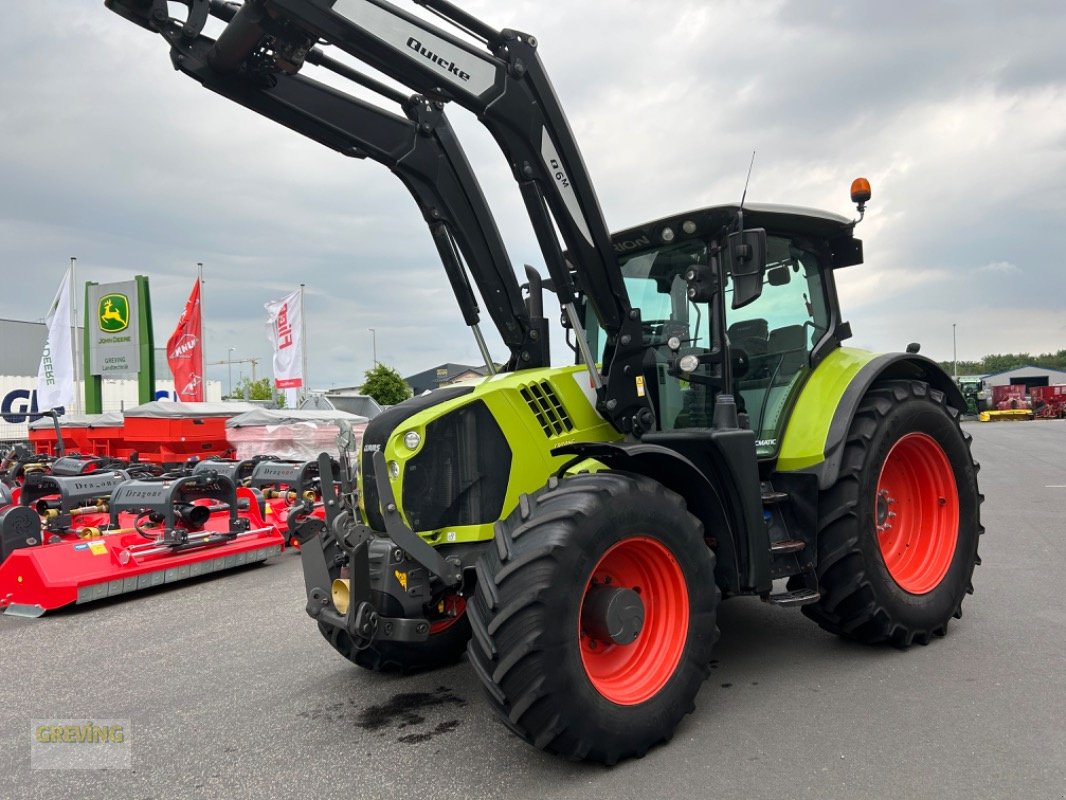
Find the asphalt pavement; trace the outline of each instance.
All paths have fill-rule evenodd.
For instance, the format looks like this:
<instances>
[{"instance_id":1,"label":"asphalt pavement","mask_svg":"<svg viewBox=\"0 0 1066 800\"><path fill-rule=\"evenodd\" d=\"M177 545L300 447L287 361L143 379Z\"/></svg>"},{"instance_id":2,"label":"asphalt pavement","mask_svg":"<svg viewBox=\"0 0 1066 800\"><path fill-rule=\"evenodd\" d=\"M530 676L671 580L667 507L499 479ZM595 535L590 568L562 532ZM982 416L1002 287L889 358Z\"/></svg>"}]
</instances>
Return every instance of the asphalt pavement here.
<instances>
[{"instance_id":1,"label":"asphalt pavement","mask_svg":"<svg viewBox=\"0 0 1066 800\"><path fill-rule=\"evenodd\" d=\"M721 641L694 714L686 718L671 742L613 768L566 762L528 747L494 720L466 663L444 670L407 678L371 674L352 665L329 648L305 613L299 555L289 552L261 566L33 620L0 618L0 798L195 798L426 798L734 798L746 800L897 798L1053 800L1066 797L1066 615L1057 605L1066 564L1066 422L967 423L979 462L985 526L974 593L944 639L904 651L853 645L825 633L795 610L781 610L749 598L726 601L720 612ZM129 769L31 770L32 719L128 720Z\"/></svg>"}]
</instances>

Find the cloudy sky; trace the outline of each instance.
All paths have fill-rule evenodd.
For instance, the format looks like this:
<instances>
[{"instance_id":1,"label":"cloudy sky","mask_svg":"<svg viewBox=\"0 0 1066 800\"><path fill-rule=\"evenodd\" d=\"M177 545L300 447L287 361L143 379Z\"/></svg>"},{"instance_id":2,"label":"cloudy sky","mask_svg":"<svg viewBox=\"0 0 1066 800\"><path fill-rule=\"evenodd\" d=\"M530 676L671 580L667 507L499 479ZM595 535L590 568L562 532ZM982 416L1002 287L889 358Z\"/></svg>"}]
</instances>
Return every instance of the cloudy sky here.
<instances>
[{"instance_id":1,"label":"cloudy sky","mask_svg":"<svg viewBox=\"0 0 1066 800\"><path fill-rule=\"evenodd\" d=\"M518 0L506 4L469 0L460 4L492 24L533 32L583 151L610 228L738 198L752 149L758 153L748 198L852 212L847 194L852 177L866 175L874 197L861 227L867 263L839 273L840 295L857 346L896 351L917 340L934 359L952 357L952 325L957 324L959 360L991 353L1066 349L1066 8L1059 2L841 2L837 0ZM146 273L151 279L157 344L165 342L203 261L208 361L261 357L260 374L269 360L263 304L306 283L311 383L316 387L357 384L370 364L373 327L379 360L408 375L447 361L478 363L477 348L463 326L421 216L398 180L376 163L347 160L199 87L171 69L164 40L115 16L98 1L40 0L6 7L0 40L0 262L5 277L0 318L41 319L72 256L77 256L79 279L104 282ZM515 264L543 265L504 158L470 114L457 107L449 112L492 205ZM502 360L506 351L486 322L493 353ZM225 365L208 374L226 380Z\"/></svg>"}]
</instances>

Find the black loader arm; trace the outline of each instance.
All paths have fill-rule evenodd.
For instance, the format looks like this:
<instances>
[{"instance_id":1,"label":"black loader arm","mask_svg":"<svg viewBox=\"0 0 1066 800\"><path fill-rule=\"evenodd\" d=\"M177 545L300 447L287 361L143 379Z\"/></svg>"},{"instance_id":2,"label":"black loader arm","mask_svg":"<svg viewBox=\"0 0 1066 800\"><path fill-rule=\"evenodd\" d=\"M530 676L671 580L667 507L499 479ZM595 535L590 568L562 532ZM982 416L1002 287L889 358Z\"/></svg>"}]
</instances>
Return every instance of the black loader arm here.
<instances>
[{"instance_id":1,"label":"black loader arm","mask_svg":"<svg viewBox=\"0 0 1066 800\"><path fill-rule=\"evenodd\" d=\"M267 18L281 33L281 39L318 39L335 46L420 93L444 101L453 101L473 112L494 137L510 163L560 301L573 321L575 294L556 228L575 269L579 285L608 336L603 368L608 380L600 393L601 409L621 431L638 430L654 423L647 400L638 389L644 352L638 311L631 307L599 202L566 117L537 52L536 38L513 30L497 31L444 0L416 0L485 44L480 48L400 9L385 0L247 0L218 43L218 57L229 62L243 60L251 47L240 31L249 20Z\"/></svg>"},{"instance_id":2,"label":"black loader arm","mask_svg":"<svg viewBox=\"0 0 1066 800\"><path fill-rule=\"evenodd\" d=\"M375 160L390 168L406 186L421 209L467 324L474 328L487 360L488 354L477 330L478 310L460 254L478 286L488 312L511 353L510 368L547 366L549 357L543 333L531 322L498 230L479 185L443 111L443 103L418 96L408 97L326 56L311 40L295 40L281 46L260 24L269 20L247 16L240 23L228 26L217 42L190 29L188 21L172 20L139 0L111 0L107 5L125 17L162 34L172 46L171 55L174 66L209 89L345 155ZM298 73L305 60L357 83L402 106L404 118ZM211 14L231 23L242 6L213 0L205 5ZM235 37L241 40L241 58L224 49L233 46Z\"/></svg>"}]
</instances>

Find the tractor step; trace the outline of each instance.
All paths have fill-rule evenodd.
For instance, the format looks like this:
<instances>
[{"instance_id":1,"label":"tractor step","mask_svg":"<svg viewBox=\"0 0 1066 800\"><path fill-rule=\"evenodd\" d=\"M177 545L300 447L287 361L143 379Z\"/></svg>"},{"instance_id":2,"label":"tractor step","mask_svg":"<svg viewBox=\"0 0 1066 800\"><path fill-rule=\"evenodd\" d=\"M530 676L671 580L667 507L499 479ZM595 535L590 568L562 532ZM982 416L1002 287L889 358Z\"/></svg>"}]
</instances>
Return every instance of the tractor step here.
<instances>
[{"instance_id":1,"label":"tractor step","mask_svg":"<svg viewBox=\"0 0 1066 800\"><path fill-rule=\"evenodd\" d=\"M795 553L804 550L807 544L804 541L796 539L788 539L770 543L770 547L771 553L775 555Z\"/></svg>"},{"instance_id":2,"label":"tractor step","mask_svg":"<svg viewBox=\"0 0 1066 800\"><path fill-rule=\"evenodd\" d=\"M764 506L778 504L787 501L790 496L787 492L782 492L771 490L769 491L764 491L761 498Z\"/></svg>"},{"instance_id":3,"label":"tractor step","mask_svg":"<svg viewBox=\"0 0 1066 800\"><path fill-rule=\"evenodd\" d=\"M794 607L816 602L820 599L820 593L817 589L813 589L808 587L804 587L799 589L775 594L771 594L765 597L766 602L783 607Z\"/></svg>"}]
</instances>

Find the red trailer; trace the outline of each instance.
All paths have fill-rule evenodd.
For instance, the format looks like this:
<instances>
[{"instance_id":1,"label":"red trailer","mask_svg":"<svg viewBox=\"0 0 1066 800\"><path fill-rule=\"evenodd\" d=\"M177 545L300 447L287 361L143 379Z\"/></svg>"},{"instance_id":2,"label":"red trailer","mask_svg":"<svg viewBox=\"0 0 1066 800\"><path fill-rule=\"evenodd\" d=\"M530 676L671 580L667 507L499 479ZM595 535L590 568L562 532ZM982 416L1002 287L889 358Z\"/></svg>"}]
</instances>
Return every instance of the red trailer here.
<instances>
[{"instance_id":1,"label":"red trailer","mask_svg":"<svg viewBox=\"0 0 1066 800\"><path fill-rule=\"evenodd\" d=\"M182 463L194 456L201 459L213 456L226 457L231 454L232 448L227 438L226 420L257 407L251 404L238 402L206 403L185 403L165 401L155 401L126 410L124 414L124 438L130 449L136 451L141 461L168 464Z\"/></svg>"},{"instance_id":2,"label":"red trailer","mask_svg":"<svg viewBox=\"0 0 1066 800\"><path fill-rule=\"evenodd\" d=\"M94 425L113 423L114 415L94 414L92 415L65 415L59 417L59 426L66 452L76 452L84 454L92 454L92 446L89 436ZM52 417L44 417L29 423L28 438L36 452L53 456L57 455L58 443L55 422Z\"/></svg>"},{"instance_id":3,"label":"red trailer","mask_svg":"<svg viewBox=\"0 0 1066 800\"><path fill-rule=\"evenodd\" d=\"M1061 384L1042 387L1034 387L1030 390L1035 419L1061 419L1066 418L1066 384Z\"/></svg>"},{"instance_id":4,"label":"red trailer","mask_svg":"<svg viewBox=\"0 0 1066 800\"><path fill-rule=\"evenodd\" d=\"M1020 384L993 386L992 403L995 411L1031 409L1030 401L1026 400L1027 386Z\"/></svg>"},{"instance_id":5,"label":"red trailer","mask_svg":"<svg viewBox=\"0 0 1066 800\"><path fill-rule=\"evenodd\" d=\"M135 449L125 441L124 419L121 412L111 412L100 415L100 419L90 426L86 435L93 455L114 458L125 459Z\"/></svg>"}]
</instances>

